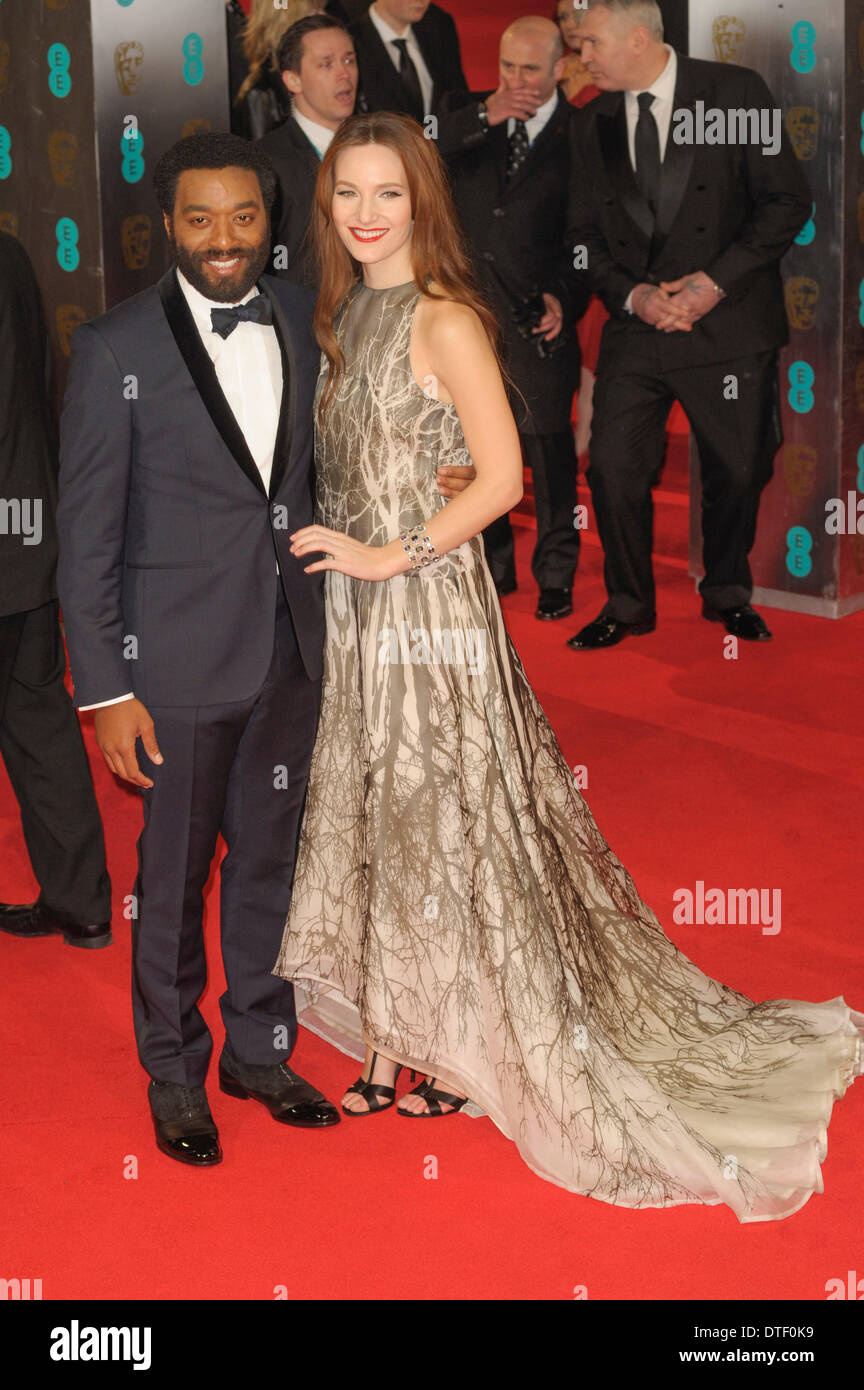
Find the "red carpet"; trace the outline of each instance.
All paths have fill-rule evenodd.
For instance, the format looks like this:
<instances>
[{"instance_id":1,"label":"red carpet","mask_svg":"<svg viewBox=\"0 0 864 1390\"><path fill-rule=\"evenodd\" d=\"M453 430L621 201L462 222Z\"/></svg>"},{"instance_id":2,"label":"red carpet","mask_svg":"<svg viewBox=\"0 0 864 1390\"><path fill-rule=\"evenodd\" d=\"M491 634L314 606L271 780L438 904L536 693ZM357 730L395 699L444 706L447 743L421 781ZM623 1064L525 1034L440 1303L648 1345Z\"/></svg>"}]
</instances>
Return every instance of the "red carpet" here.
<instances>
[{"instance_id":1,"label":"red carpet","mask_svg":"<svg viewBox=\"0 0 864 1390\"><path fill-rule=\"evenodd\" d=\"M864 1082L835 1106L822 1194L784 1222L741 1226L726 1207L633 1212L570 1194L535 1177L489 1120L458 1116L436 1127L408 1126L393 1112L317 1133L283 1130L262 1109L221 1095L212 1066L209 1093L227 1157L216 1170L189 1171L156 1151L131 1029L129 935L121 900L131 889L140 808L95 755L89 721L85 727L106 828L115 898L115 946L99 953L76 952L56 937L24 943L2 935L2 1186L5 1196L0 1275L43 1279L43 1298L268 1299L283 1285L290 1299L571 1299L583 1284L590 1299L824 1299L826 1281L860 1268L864 1178L860 1139ZM586 534L573 620L541 627L533 618L529 528L517 529L521 589L505 603L511 633L570 763L588 767L587 797L601 828L676 942L709 974L754 997L820 1000L843 994L853 1007L864 1008L860 939L860 811L864 769L864 736L850 727L860 700L864 614L838 623L770 611L775 643L723 660L723 631L702 622L686 565L681 451L670 459L658 509L659 631L605 653L575 655L562 643L602 605L601 554L594 530ZM699 881L709 886L782 888L782 931L767 937L756 927L672 926L672 894ZM0 898L23 901L35 893L8 784L0 771ZM303 1030L293 1061L335 1100L357 1071L355 1064ZM212 974L202 1009L221 1044L218 900L211 887L206 936ZM423 1178L429 1154L437 1158L438 1179Z\"/></svg>"}]
</instances>

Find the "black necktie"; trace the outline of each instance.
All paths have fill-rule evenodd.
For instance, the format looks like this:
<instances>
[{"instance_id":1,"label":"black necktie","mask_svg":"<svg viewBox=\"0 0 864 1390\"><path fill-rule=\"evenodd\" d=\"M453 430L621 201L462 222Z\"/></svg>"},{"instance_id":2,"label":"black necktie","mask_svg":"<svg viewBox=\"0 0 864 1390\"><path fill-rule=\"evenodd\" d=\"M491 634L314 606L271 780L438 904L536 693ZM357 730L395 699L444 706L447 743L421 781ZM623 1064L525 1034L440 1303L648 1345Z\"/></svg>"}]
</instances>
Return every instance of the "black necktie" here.
<instances>
[{"instance_id":1,"label":"black necktie","mask_svg":"<svg viewBox=\"0 0 864 1390\"><path fill-rule=\"evenodd\" d=\"M399 74L408 99L407 104L407 112L422 123L424 116L424 105L421 85L416 67L408 52L406 39L397 39L392 41L399 51Z\"/></svg>"},{"instance_id":2,"label":"black necktie","mask_svg":"<svg viewBox=\"0 0 864 1390\"><path fill-rule=\"evenodd\" d=\"M506 173L506 177L509 182L524 162L530 146L525 122L516 118L513 130L509 138L508 159Z\"/></svg>"},{"instance_id":3,"label":"black necktie","mask_svg":"<svg viewBox=\"0 0 864 1390\"><path fill-rule=\"evenodd\" d=\"M263 324L272 324L273 320L272 305L270 299L261 293L243 304L216 308L211 308L211 319L213 331L219 334L223 339L227 339L239 322L248 321Z\"/></svg>"},{"instance_id":4,"label":"black necktie","mask_svg":"<svg viewBox=\"0 0 864 1390\"><path fill-rule=\"evenodd\" d=\"M651 107L655 99L653 94L647 91L638 94L639 112L635 135L636 179L643 196L650 206L655 214L661 178L661 167L659 132Z\"/></svg>"}]
</instances>

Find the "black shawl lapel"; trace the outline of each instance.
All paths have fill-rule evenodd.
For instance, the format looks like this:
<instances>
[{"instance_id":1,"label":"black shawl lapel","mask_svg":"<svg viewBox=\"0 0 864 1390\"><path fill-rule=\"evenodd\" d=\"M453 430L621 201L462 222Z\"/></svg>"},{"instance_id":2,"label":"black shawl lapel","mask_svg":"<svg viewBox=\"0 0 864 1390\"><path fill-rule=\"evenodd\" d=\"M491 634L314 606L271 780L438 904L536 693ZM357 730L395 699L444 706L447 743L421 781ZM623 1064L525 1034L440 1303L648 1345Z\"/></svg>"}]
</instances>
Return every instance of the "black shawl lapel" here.
<instances>
[{"instance_id":1,"label":"black shawl lapel","mask_svg":"<svg viewBox=\"0 0 864 1390\"><path fill-rule=\"evenodd\" d=\"M164 310L176 342L203 402L216 428L241 469L260 492L266 495L260 473L240 427L221 389L214 365L203 344L190 309L172 267L159 282L158 289Z\"/></svg>"},{"instance_id":2,"label":"black shawl lapel","mask_svg":"<svg viewBox=\"0 0 864 1390\"><path fill-rule=\"evenodd\" d=\"M662 168L661 190L657 213L652 251L654 255L666 241L677 217L689 180L695 155L695 144L677 144L674 139L676 125L675 114L680 110L694 108L696 98L691 63L685 56L678 55L678 66L672 116Z\"/></svg>"},{"instance_id":3,"label":"black shawl lapel","mask_svg":"<svg viewBox=\"0 0 864 1390\"><path fill-rule=\"evenodd\" d=\"M624 94L620 93L614 111L597 115L597 132L602 160L607 174L625 211L650 240L654 231L655 221L648 203L643 197L636 181L629 154Z\"/></svg>"},{"instance_id":4,"label":"black shawl lapel","mask_svg":"<svg viewBox=\"0 0 864 1390\"><path fill-rule=\"evenodd\" d=\"M294 427L297 404L297 370L290 329L280 302L264 280L260 287L270 300L273 307L273 324L279 343L282 360L283 384L280 411L272 464L269 493L270 500L275 497L291 462L294 440L298 437Z\"/></svg>"}]
</instances>

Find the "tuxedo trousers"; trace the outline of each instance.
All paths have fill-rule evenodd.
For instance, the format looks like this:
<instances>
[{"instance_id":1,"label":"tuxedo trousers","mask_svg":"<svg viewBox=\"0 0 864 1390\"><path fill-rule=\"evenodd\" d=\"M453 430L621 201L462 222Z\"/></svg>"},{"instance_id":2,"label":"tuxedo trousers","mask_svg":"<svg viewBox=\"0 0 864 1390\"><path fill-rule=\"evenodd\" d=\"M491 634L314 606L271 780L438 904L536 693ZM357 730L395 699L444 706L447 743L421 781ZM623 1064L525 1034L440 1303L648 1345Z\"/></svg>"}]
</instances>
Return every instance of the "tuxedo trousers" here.
<instances>
[{"instance_id":1,"label":"tuxedo trousers","mask_svg":"<svg viewBox=\"0 0 864 1390\"><path fill-rule=\"evenodd\" d=\"M539 589L572 590L579 555L580 535L575 526L578 466L572 429L551 434L520 434L524 462L532 471L537 534L532 557L532 572ZM495 583L508 585L516 582L514 539L509 514L504 514L484 529L483 534L487 561Z\"/></svg>"},{"instance_id":2,"label":"tuxedo trousers","mask_svg":"<svg viewBox=\"0 0 864 1390\"><path fill-rule=\"evenodd\" d=\"M228 1044L237 1060L253 1065L285 1061L296 1043L297 1025L292 984L273 975L289 904L298 835L320 707L321 681L309 681L303 667L290 614L280 584L271 665L262 687L246 700L193 707L149 707L163 763L157 766L143 752L138 764L155 785L142 791L145 824L138 842L138 871L132 905L132 976L134 1024L140 1062L154 1080L192 1086L205 1082L213 1041L198 1005L207 981L203 923L205 888L221 832L227 851L220 867L220 936L226 988L219 1001Z\"/></svg>"},{"instance_id":3,"label":"tuxedo trousers","mask_svg":"<svg viewBox=\"0 0 864 1390\"><path fill-rule=\"evenodd\" d=\"M587 477L604 554L604 575L608 596L602 614L628 624L654 619L656 603L652 563L653 525L652 492L664 458L666 421L673 402L678 400L689 420L698 449L702 484L702 528L704 576L698 588L706 607L720 609L746 605L752 597L752 578L748 556L754 542L761 491L773 475L773 459L782 441L776 349L720 363L664 371L660 363L660 343L650 333L623 333L610 321L605 330L597 368Z\"/></svg>"},{"instance_id":4,"label":"tuxedo trousers","mask_svg":"<svg viewBox=\"0 0 864 1390\"><path fill-rule=\"evenodd\" d=\"M111 917L110 890L102 825L78 718L65 684L66 657L59 626L57 599L32 610L0 617L0 752L21 811L22 831L33 871L40 887L39 902L79 925L107 923Z\"/></svg>"}]
</instances>

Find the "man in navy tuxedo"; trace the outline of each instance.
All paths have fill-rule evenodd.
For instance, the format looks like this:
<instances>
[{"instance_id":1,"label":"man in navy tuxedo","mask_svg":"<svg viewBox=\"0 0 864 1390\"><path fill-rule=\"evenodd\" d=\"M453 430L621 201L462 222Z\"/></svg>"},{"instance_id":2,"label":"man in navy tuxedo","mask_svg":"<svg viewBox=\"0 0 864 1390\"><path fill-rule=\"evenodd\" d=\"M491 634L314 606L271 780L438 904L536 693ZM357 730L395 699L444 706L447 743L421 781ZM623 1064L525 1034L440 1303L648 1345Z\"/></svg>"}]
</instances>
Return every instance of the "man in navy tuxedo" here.
<instances>
[{"instance_id":1,"label":"man in navy tuxedo","mask_svg":"<svg viewBox=\"0 0 864 1390\"><path fill-rule=\"evenodd\" d=\"M231 134L211 134L183 139L158 161L154 182L176 262L159 283L76 330L61 429L59 581L77 705L95 709L96 739L111 770L141 789L144 808L133 916L133 1010L140 1061L151 1077L149 1096L158 1146L179 1161L204 1166L223 1157L204 1087L213 1041L197 1005L207 979L202 927L203 893L220 831L228 848L221 872L221 943L227 986L220 1003L227 1036L219 1064L220 1087L231 1096L258 1099L281 1124L319 1128L339 1122L337 1109L287 1065L298 1033L292 985L273 974L290 898L298 831L318 717L323 657L323 582L290 553L290 534L313 521L313 401L320 356L312 331L313 292L262 274L268 258L276 174L264 151ZM444 496L467 484L440 476Z\"/></svg>"}]
</instances>

